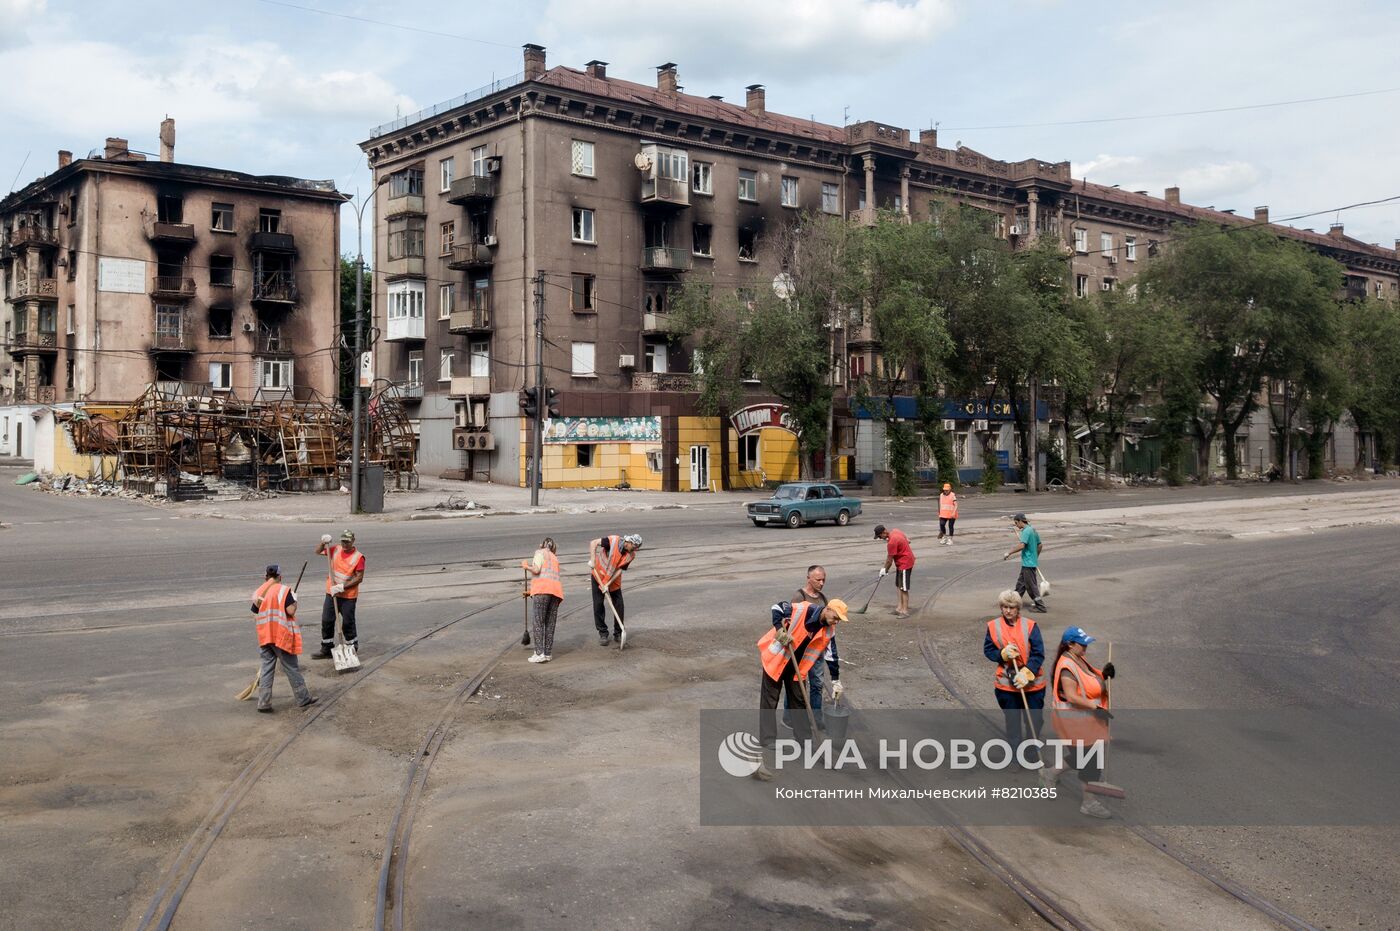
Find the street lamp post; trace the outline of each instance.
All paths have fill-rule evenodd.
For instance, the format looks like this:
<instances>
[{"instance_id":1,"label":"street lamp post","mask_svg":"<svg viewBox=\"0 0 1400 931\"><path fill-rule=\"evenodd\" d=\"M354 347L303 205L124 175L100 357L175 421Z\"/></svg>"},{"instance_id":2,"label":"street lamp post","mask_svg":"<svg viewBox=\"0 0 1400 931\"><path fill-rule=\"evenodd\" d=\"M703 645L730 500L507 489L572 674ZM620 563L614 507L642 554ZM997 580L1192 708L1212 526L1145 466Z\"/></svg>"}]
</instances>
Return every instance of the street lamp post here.
<instances>
[{"instance_id":1,"label":"street lamp post","mask_svg":"<svg viewBox=\"0 0 1400 931\"><path fill-rule=\"evenodd\" d=\"M353 348L354 368L352 410L351 510L352 515L361 513L361 481L363 429L362 430L363 400L360 382L363 347L363 276L364 268L362 219L364 207L372 200L378 188L389 180L389 176L384 176L374 185L368 198L361 198L359 205L351 203L357 217L357 249Z\"/></svg>"}]
</instances>

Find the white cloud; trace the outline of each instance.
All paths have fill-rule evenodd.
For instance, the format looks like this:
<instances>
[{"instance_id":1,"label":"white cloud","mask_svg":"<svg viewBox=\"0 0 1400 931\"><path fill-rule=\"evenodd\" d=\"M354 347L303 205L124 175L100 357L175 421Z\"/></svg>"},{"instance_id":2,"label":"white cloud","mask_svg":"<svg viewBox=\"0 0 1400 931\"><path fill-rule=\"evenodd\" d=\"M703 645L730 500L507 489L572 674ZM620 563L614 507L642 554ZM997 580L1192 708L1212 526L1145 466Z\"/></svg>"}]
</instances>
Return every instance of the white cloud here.
<instances>
[{"instance_id":1,"label":"white cloud","mask_svg":"<svg viewBox=\"0 0 1400 931\"><path fill-rule=\"evenodd\" d=\"M1210 156L1197 153L1170 153L1151 157L1102 154L1090 160L1072 163L1072 175L1102 184L1117 185L1127 190L1146 190L1158 197L1167 186L1181 187L1183 199L1193 204L1207 205L1220 199L1245 193L1263 180L1263 172L1250 162L1238 159L1210 160Z\"/></svg>"},{"instance_id":2,"label":"white cloud","mask_svg":"<svg viewBox=\"0 0 1400 931\"><path fill-rule=\"evenodd\" d=\"M0 49L11 47L21 44L26 39L26 28L46 10L46 0L0 0Z\"/></svg>"},{"instance_id":3,"label":"white cloud","mask_svg":"<svg viewBox=\"0 0 1400 931\"><path fill-rule=\"evenodd\" d=\"M567 62L577 67L587 58L604 57L629 76L640 77L650 67L667 59L677 61L682 83L690 79L762 81L784 78L794 81L820 80L832 74L873 73L906 56L926 52L928 43L948 29L954 20L951 0L791 0L783 3L748 0L722 0L678 6L637 5L633 0L550 0L541 20L551 37L551 49L580 59ZM577 36L596 36L589 47L582 47Z\"/></svg>"}]
</instances>

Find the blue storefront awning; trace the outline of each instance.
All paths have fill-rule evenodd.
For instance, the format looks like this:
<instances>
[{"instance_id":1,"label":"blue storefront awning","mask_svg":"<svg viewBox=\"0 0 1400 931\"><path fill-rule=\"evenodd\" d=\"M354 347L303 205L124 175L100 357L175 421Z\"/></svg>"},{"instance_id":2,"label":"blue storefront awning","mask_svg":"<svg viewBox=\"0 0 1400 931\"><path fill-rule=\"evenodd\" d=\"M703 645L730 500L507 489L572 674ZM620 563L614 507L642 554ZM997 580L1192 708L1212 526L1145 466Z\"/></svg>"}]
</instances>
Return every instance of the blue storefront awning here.
<instances>
[{"instance_id":1,"label":"blue storefront awning","mask_svg":"<svg viewBox=\"0 0 1400 931\"><path fill-rule=\"evenodd\" d=\"M1010 421L1014 419L1010 402L1006 400L994 400L989 404L983 400L943 399L941 418L962 421L982 420L997 421ZM917 418L917 402L913 396L896 396L893 400L895 416L900 419L912 420ZM1037 404L1037 421L1046 421L1050 418L1048 404L1042 401ZM872 419L872 414L861 405L855 404L853 409L857 419ZM1022 401L1023 412L1027 405Z\"/></svg>"}]
</instances>

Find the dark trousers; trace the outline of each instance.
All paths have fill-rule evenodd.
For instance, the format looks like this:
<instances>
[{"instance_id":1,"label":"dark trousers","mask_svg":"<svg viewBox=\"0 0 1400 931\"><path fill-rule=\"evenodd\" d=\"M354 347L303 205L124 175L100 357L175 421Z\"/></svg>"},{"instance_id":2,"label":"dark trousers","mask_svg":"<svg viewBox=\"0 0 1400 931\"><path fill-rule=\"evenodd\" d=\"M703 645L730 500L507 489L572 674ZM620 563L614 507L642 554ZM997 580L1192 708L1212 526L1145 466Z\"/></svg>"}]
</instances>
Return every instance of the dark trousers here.
<instances>
[{"instance_id":1,"label":"dark trousers","mask_svg":"<svg viewBox=\"0 0 1400 931\"><path fill-rule=\"evenodd\" d=\"M945 535L950 537L954 535L954 526L957 518L949 518L939 517L939 532L940 538Z\"/></svg>"},{"instance_id":2,"label":"dark trousers","mask_svg":"<svg viewBox=\"0 0 1400 931\"><path fill-rule=\"evenodd\" d=\"M811 739L812 735L806 711L807 698L803 684L794 679L793 666L790 661L785 667L781 678L775 681L764 670L761 674L760 716L760 741L765 746L771 746L776 740L777 731L776 712L780 694L786 692L786 702L792 716L791 726L798 740L803 741Z\"/></svg>"},{"instance_id":3,"label":"dark trousers","mask_svg":"<svg viewBox=\"0 0 1400 931\"><path fill-rule=\"evenodd\" d=\"M606 637L608 633L610 614L605 603L604 594L595 578L590 577L590 584L592 597L595 626L600 637ZM625 610L622 590L618 589L609 593L618 618L625 622ZM613 623L613 637L620 637L622 629Z\"/></svg>"},{"instance_id":4,"label":"dark trousers","mask_svg":"<svg viewBox=\"0 0 1400 931\"><path fill-rule=\"evenodd\" d=\"M323 603L321 626L321 641L324 648L328 649L334 642L336 611L338 605L341 620L342 634L346 642L357 650L358 646L355 615L357 599L348 599L327 594Z\"/></svg>"},{"instance_id":5,"label":"dark trousers","mask_svg":"<svg viewBox=\"0 0 1400 931\"><path fill-rule=\"evenodd\" d=\"M1022 704L1021 692L996 689L995 693L998 705L1002 709L1005 723L1007 741L1017 753L1024 739L1028 739L1029 735L1023 738L1023 728L1026 722L1026 704L1030 707L1030 716L1037 738L1043 733L1043 711L1046 689L1025 692L1026 703ZM1028 752L1028 758L1032 760L1038 759L1038 753Z\"/></svg>"},{"instance_id":6,"label":"dark trousers","mask_svg":"<svg viewBox=\"0 0 1400 931\"><path fill-rule=\"evenodd\" d=\"M1014 589L1018 595L1029 593L1033 602L1037 605L1041 603L1038 580L1038 571L1036 567L1022 566Z\"/></svg>"}]
</instances>

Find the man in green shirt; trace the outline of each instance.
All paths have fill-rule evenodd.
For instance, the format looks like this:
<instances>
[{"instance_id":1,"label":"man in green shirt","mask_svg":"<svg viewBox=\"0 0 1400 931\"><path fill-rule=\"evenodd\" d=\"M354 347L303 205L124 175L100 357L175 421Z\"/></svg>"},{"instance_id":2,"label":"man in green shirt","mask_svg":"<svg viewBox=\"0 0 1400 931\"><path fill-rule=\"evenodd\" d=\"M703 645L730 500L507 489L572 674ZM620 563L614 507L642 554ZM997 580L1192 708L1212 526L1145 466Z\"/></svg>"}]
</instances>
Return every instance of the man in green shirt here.
<instances>
[{"instance_id":1,"label":"man in green shirt","mask_svg":"<svg viewBox=\"0 0 1400 931\"><path fill-rule=\"evenodd\" d=\"M1014 590L1020 595L1030 592L1033 610L1044 613L1048 610L1040 595L1038 580L1038 559L1042 550L1042 546L1039 534L1030 524L1024 512L1013 515L1013 522L1018 534L1020 543L1003 556L1004 561L1019 552L1021 556L1021 568Z\"/></svg>"}]
</instances>

